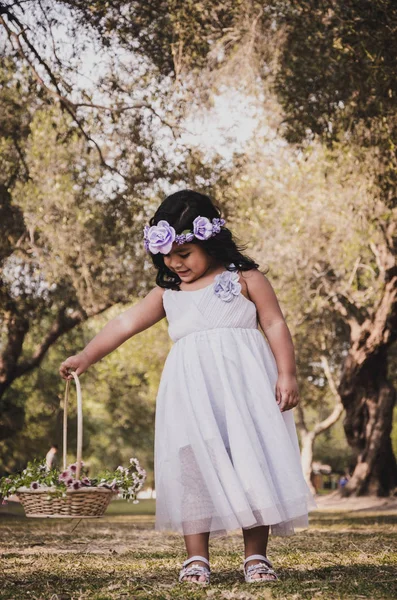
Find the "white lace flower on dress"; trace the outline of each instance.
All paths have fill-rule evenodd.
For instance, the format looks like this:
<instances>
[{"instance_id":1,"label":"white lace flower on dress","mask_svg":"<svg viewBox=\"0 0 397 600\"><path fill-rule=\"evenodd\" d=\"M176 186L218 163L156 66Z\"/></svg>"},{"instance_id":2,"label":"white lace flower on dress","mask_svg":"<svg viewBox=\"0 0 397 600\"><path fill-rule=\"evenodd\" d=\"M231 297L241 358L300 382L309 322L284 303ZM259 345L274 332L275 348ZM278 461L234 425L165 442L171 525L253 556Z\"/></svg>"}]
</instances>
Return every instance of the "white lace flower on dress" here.
<instances>
[{"instance_id":1,"label":"white lace flower on dress","mask_svg":"<svg viewBox=\"0 0 397 600\"><path fill-rule=\"evenodd\" d=\"M214 281L215 283L214 292L222 301L228 302L232 300L234 296L238 296L241 290L241 285L239 282L239 276L237 272L225 271L223 273L216 275Z\"/></svg>"}]
</instances>

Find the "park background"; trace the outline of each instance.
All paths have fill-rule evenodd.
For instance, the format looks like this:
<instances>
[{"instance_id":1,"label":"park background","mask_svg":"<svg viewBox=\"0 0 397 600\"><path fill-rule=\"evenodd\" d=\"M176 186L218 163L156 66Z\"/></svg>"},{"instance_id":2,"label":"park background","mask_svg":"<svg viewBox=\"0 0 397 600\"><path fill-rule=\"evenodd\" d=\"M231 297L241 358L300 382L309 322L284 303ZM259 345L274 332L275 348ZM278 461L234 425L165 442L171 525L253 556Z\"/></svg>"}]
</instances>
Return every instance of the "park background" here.
<instances>
[{"instance_id":1,"label":"park background","mask_svg":"<svg viewBox=\"0 0 397 600\"><path fill-rule=\"evenodd\" d=\"M165 195L186 187L209 194L221 209L228 225L263 269L275 289L295 343L301 403L294 409L306 478L310 483L313 461L330 466L335 473L351 472L345 496L393 496L397 485L395 388L397 383L396 148L396 52L397 6L390 0L332 2L328 1L136 1L23 0L0 2L0 325L0 474L21 470L29 459L44 457L52 442L61 448L64 383L58 375L59 362L81 350L108 320L143 297L154 285L155 271L143 248L142 230ZM92 473L103 467L114 468L136 455L148 473L147 485L153 487L153 454L155 397L163 365L171 344L164 321L133 338L82 375L84 414L84 457ZM70 459L74 458L76 422L73 406L69 415Z\"/></svg>"}]
</instances>

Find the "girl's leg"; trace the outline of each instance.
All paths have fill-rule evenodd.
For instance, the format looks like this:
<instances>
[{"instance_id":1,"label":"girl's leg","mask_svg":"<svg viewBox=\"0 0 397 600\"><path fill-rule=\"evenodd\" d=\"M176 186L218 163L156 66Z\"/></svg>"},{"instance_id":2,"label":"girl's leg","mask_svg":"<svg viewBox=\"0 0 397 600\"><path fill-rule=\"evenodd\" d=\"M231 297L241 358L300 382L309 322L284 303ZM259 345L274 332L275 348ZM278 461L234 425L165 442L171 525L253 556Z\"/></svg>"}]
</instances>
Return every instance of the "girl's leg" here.
<instances>
[{"instance_id":1,"label":"girl's leg","mask_svg":"<svg viewBox=\"0 0 397 600\"><path fill-rule=\"evenodd\" d=\"M242 529L244 539L245 551L245 558L254 554L261 554L266 556L267 547L269 532L269 526L260 526L247 529ZM256 574L252 576L255 578L274 579L273 575ZM246 568L251 565L261 562L259 559L255 559L246 563Z\"/></svg>"},{"instance_id":2,"label":"girl's leg","mask_svg":"<svg viewBox=\"0 0 397 600\"><path fill-rule=\"evenodd\" d=\"M203 556L209 560L209 532L205 532L205 533L186 535L184 537L187 553L188 554L187 558L197 555ZM206 581L204 575L197 576L187 576L186 580ZM188 566L195 565L199 565L203 566L208 567L204 562L198 560L193 562Z\"/></svg>"}]
</instances>

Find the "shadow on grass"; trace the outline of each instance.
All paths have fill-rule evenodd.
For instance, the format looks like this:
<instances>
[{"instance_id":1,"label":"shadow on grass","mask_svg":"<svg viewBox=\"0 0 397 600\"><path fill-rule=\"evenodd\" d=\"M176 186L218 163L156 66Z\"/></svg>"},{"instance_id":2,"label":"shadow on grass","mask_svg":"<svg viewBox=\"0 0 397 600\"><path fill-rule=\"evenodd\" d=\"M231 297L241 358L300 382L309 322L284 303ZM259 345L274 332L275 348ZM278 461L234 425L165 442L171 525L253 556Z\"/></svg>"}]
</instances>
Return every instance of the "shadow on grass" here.
<instances>
[{"instance_id":1,"label":"shadow on grass","mask_svg":"<svg viewBox=\"0 0 397 600\"><path fill-rule=\"evenodd\" d=\"M371 515L359 513L324 512L322 513L310 513L310 526L314 526L327 527L331 525L341 525L345 527L349 526L358 527L377 525L397 525L397 514L371 514Z\"/></svg>"},{"instance_id":2,"label":"shadow on grass","mask_svg":"<svg viewBox=\"0 0 397 600\"><path fill-rule=\"evenodd\" d=\"M82 574L64 573L60 574L44 573L22 577L8 576L0 592L0 598L26 598L34 593L35 597L49 599L54 593L63 599L75 597L77 592L88 594L86 598L121 598L127 594L128 598L145 599L149 597L154 599L201 598L207 595L204 591L191 585L180 585L177 581L179 566L162 564L158 570L152 556L148 554L148 560L142 559L120 565L110 563L107 572L86 568ZM358 563L353 566L335 566L318 569L279 569L280 580L269 585L249 584L244 583L242 571L235 569L213 570L211 586L204 589L233 590L236 595L227 595L227 598L243 598L242 592L249 589L252 598L263 598L264 589L271 590L271 598L311 598L315 597L330 598L370 598L389 599L397 597L396 570L389 566L374 566ZM122 567L125 573L117 572L117 566ZM144 567L152 564L152 568L148 572Z\"/></svg>"},{"instance_id":3,"label":"shadow on grass","mask_svg":"<svg viewBox=\"0 0 397 600\"><path fill-rule=\"evenodd\" d=\"M356 563L355 565L349 566L336 565L322 568L302 570L290 569L284 569L280 572L283 594L291 594L299 592L302 596L310 598L314 596L316 592L321 591L325 593L324 597L327 597L326 590L338 593L340 597L395 599L397 595L397 569L391 565L381 566ZM306 596L309 591L312 595Z\"/></svg>"}]
</instances>

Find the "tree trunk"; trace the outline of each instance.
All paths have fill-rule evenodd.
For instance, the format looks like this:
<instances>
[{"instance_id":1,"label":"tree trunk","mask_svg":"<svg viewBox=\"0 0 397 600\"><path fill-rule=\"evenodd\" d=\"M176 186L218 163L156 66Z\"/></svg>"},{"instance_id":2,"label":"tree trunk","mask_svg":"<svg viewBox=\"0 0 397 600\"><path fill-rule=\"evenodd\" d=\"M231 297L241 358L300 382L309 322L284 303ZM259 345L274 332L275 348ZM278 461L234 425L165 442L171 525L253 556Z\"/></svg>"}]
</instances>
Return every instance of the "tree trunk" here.
<instances>
[{"instance_id":1,"label":"tree trunk","mask_svg":"<svg viewBox=\"0 0 397 600\"><path fill-rule=\"evenodd\" d=\"M312 493L316 494L317 492L312 482L312 469L314 445L316 437L333 426L339 419L343 411L343 406L335 384L327 358L323 355L321 358L321 363L331 391L335 399L335 403L332 411L329 416L314 425L313 429L309 430L305 421L304 411L301 403L298 404L296 415L297 415L296 424L300 434L301 444L301 463L304 477Z\"/></svg>"},{"instance_id":2,"label":"tree trunk","mask_svg":"<svg viewBox=\"0 0 397 600\"><path fill-rule=\"evenodd\" d=\"M387 496L397 485L397 466L390 438L392 427L393 410L395 402L395 390L387 378L387 349L384 345L376 354L368 357L364 364L358 370L353 350L347 358L339 389L346 412L344 427L348 443L355 451L357 460L353 475L343 491L344 495L353 495L357 496L374 494L378 496Z\"/></svg>"},{"instance_id":3,"label":"tree trunk","mask_svg":"<svg viewBox=\"0 0 397 600\"><path fill-rule=\"evenodd\" d=\"M316 494L317 492L313 485L311 477L312 473L313 453L313 449L315 438L315 433L312 431L304 431L300 430L301 446L301 461L304 477L309 487L312 494Z\"/></svg>"},{"instance_id":4,"label":"tree trunk","mask_svg":"<svg viewBox=\"0 0 397 600\"><path fill-rule=\"evenodd\" d=\"M376 258L379 274L377 281L380 289L379 298L371 310L366 310L351 302L350 298L343 293L332 291L332 286L325 283L325 287L334 307L350 327L350 348L343 365L338 391L346 412L344 425L347 441L356 454L356 464L352 477L344 489L344 495L370 495L387 496L397 487L397 466L391 443L391 435L395 390L387 378L388 354L389 348L397 341L397 276L396 253L397 249L396 222L392 221L388 226L382 229L384 242L377 244L371 242L370 246Z\"/></svg>"}]
</instances>

